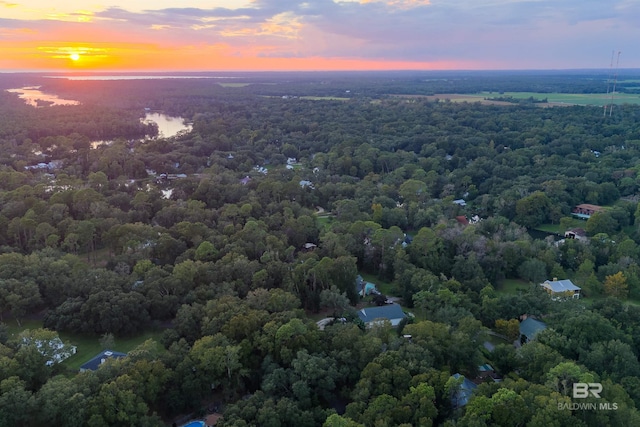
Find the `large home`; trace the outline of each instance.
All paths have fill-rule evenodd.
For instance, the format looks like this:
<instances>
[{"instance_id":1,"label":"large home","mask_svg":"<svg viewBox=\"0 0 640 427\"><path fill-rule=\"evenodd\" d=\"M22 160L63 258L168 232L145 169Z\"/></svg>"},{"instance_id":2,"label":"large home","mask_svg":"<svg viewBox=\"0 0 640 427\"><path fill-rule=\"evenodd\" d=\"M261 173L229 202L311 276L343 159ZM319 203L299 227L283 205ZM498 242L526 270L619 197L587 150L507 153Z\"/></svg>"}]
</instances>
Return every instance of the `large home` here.
<instances>
[{"instance_id":1,"label":"large home","mask_svg":"<svg viewBox=\"0 0 640 427\"><path fill-rule=\"evenodd\" d=\"M551 295L553 299L567 298L571 298L578 299L580 296L581 288L572 283L570 279L560 280L555 278L551 281L548 280L541 284L540 285Z\"/></svg>"},{"instance_id":2,"label":"large home","mask_svg":"<svg viewBox=\"0 0 640 427\"><path fill-rule=\"evenodd\" d=\"M122 358L127 356L126 354L109 350L104 350L93 358L87 362L80 366L80 372L91 371L95 371L104 363L109 359L115 359Z\"/></svg>"},{"instance_id":3,"label":"large home","mask_svg":"<svg viewBox=\"0 0 640 427\"><path fill-rule=\"evenodd\" d=\"M589 204L580 204L573 208L572 215L577 217L581 219L589 219L593 214L597 212L601 212L605 210L603 207L597 205Z\"/></svg>"},{"instance_id":4,"label":"large home","mask_svg":"<svg viewBox=\"0 0 640 427\"><path fill-rule=\"evenodd\" d=\"M397 304L388 304L382 306L365 308L358 311L359 318L364 322L367 327L370 327L375 324L388 320L391 324L394 327L398 326L401 321L407 316L402 310L401 306Z\"/></svg>"},{"instance_id":5,"label":"large home","mask_svg":"<svg viewBox=\"0 0 640 427\"><path fill-rule=\"evenodd\" d=\"M527 317L527 318L521 321L519 327L520 336L521 336L520 342L523 344L531 341L535 338L538 333L547 328L546 324L531 317Z\"/></svg>"}]
</instances>

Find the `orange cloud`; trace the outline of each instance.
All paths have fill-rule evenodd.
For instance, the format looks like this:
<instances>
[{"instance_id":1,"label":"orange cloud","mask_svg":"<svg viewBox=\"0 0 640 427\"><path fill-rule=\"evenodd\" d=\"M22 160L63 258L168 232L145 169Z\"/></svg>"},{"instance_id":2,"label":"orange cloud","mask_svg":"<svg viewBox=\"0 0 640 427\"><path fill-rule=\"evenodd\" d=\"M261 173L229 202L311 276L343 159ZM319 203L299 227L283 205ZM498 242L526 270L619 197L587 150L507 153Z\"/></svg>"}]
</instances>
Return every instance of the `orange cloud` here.
<instances>
[{"instance_id":1,"label":"orange cloud","mask_svg":"<svg viewBox=\"0 0 640 427\"><path fill-rule=\"evenodd\" d=\"M447 61L426 62L410 61L389 61L365 60L350 58L328 58L317 57L301 58L257 57L244 51L239 51L225 44L198 45L169 47L150 44L122 43L49 43L41 45L26 43L19 44L4 42L0 42L0 51L4 52L0 60L0 68L10 68L56 70L79 70L130 71L153 70L180 71L214 71L267 70L280 71L291 70L310 71L333 70L407 70L468 68L469 64ZM72 53L80 54L80 60L74 61L69 58ZM262 47L257 50L268 50L268 47Z\"/></svg>"}]
</instances>

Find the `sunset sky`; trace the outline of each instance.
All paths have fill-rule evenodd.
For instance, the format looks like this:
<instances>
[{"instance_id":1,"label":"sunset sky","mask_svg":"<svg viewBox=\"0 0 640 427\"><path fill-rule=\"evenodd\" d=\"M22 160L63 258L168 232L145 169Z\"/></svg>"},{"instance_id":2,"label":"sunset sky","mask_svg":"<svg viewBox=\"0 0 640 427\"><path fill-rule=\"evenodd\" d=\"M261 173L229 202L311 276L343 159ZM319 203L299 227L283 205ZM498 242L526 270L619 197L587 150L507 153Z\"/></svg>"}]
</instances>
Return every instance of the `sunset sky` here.
<instances>
[{"instance_id":1,"label":"sunset sky","mask_svg":"<svg viewBox=\"0 0 640 427\"><path fill-rule=\"evenodd\" d=\"M538 69L609 68L613 51L620 52L620 68L640 68L640 0L226 0L85 0L0 0L0 71L25 70L215 71L220 70L336 70L427 69Z\"/></svg>"}]
</instances>

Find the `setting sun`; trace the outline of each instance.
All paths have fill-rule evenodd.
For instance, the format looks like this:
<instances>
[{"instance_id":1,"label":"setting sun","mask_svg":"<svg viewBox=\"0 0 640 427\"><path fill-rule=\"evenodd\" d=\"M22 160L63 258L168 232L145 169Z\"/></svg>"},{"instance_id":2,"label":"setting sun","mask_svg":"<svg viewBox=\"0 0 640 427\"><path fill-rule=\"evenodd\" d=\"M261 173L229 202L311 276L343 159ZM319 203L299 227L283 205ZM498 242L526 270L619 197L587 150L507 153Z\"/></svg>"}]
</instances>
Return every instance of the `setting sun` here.
<instances>
[{"instance_id":1,"label":"setting sun","mask_svg":"<svg viewBox=\"0 0 640 427\"><path fill-rule=\"evenodd\" d=\"M73 53L69 55L69 58L74 61L78 61L80 59L80 55L76 53Z\"/></svg>"}]
</instances>

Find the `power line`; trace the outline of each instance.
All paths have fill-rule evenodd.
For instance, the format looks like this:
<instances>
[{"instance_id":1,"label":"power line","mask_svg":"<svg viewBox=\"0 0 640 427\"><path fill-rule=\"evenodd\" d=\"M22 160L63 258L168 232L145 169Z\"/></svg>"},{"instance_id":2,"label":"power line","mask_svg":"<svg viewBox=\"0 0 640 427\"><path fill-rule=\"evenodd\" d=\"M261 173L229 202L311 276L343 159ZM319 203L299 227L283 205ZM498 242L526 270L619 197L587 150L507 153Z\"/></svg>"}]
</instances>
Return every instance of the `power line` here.
<instances>
[{"instance_id":1,"label":"power line","mask_svg":"<svg viewBox=\"0 0 640 427\"><path fill-rule=\"evenodd\" d=\"M618 72L619 61L621 52L619 51L618 50L614 79L613 88L611 94L611 105L609 111L609 116L611 117L613 107L614 97L617 82Z\"/></svg>"}]
</instances>

